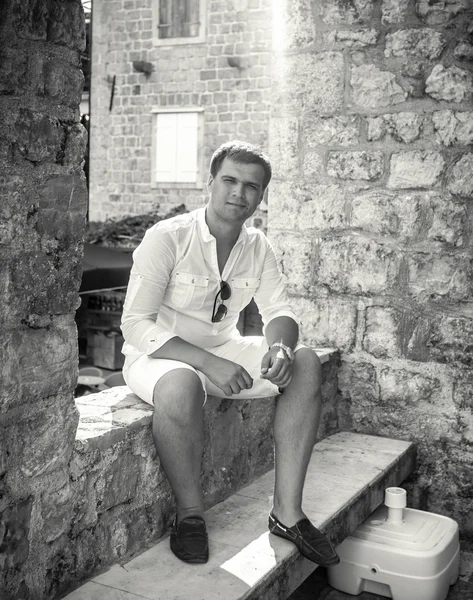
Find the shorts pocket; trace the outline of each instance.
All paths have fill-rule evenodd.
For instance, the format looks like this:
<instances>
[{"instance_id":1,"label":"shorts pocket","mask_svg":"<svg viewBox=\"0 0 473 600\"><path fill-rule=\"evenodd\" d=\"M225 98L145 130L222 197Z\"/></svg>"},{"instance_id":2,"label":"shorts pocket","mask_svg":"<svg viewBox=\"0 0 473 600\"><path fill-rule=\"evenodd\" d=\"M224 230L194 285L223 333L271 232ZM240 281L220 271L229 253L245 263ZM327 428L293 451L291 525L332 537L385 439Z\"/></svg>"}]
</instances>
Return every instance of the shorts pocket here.
<instances>
[{"instance_id":1,"label":"shorts pocket","mask_svg":"<svg viewBox=\"0 0 473 600\"><path fill-rule=\"evenodd\" d=\"M203 305L206 299L209 282L209 278L205 276L192 274L183 272L176 272L173 278L174 289L171 295L171 303L178 308L188 308L192 310L199 310Z\"/></svg>"},{"instance_id":2,"label":"shorts pocket","mask_svg":"<svg viewBox=\"0 0 473 600\"><path fill-rule=\"evenodd\" d=\"M260 278L234 278L229 282L232 290L232 295L230 301L230 307L233 312L239 312L249 304L260 284Z\"/></svg>"}]
</instances>

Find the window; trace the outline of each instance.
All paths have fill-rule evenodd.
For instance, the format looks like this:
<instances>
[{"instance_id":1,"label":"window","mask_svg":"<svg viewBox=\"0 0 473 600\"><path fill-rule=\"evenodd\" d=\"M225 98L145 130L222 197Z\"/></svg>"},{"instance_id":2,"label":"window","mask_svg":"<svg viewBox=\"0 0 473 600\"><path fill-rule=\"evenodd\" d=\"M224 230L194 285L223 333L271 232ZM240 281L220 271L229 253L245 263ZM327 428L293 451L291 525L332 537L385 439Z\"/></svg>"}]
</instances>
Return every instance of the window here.
<instances>
[{"instance_id":1,"label":"window","mask_svg":"<svg viewBox=\"0 0 473 600\"><path fill-rule=\"evenodd\" d=\"M154 43L158 45L187 44L190 43L200 43L205 41L205 0L154 0L153 5L154 10L153 13Z\"/></svg>"},{"instance_id":2,"label":"window","mask_svg":"<svg viewBox=\"0 0 473 600\"><path fill-rule=\"evenodd\" d=\"M186 109L177 109L153 109L153 148L152 181L153 187L192 188L202 188L203 184L202 179L203 116L203 109L190 108Z\"/></svg>"}]
</instances>

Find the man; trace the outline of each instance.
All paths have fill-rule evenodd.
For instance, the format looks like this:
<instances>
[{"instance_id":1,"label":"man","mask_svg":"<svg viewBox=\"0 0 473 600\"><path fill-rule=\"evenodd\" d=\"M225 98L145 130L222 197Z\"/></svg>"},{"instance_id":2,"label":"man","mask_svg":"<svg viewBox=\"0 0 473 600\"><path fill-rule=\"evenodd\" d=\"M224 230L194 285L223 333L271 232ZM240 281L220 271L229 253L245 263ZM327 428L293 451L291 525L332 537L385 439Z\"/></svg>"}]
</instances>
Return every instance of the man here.
<instances>
[{"instance_id":1,"label":"man","mask_svg":"<svg viewBox=\"0 0 473 600\"><path fill-rule=\"evenodd\" d=\"M160 222L148 230L140 246L136 249L122 319L125 361L123 373L128 386L141 398L154 406L153 435L159 457L176 499L177 512L170 539L171 549L178 558L192 564L208 561L208 544L200 479L201 463L204 443L203 406L207 394L230 398L278 397L274 423L275 457L275 482L273 508L269 516L269 528L272 533L293 542L302 554L319 565L334 565L340 560L329 540L311 524L302 510L302 492L308 464L315 441L321 406L321 369L319 359L311 349L298 344L298 324L289 305L272 247L263 232L243 225L261 203L271 177L271 164L258 147L236 140L221 146L212 156L208 184L210 196L206 207ZM254 296L264 321L264 337L241 337L236 327L240 312Z\"/></svg>"}]
</instances>

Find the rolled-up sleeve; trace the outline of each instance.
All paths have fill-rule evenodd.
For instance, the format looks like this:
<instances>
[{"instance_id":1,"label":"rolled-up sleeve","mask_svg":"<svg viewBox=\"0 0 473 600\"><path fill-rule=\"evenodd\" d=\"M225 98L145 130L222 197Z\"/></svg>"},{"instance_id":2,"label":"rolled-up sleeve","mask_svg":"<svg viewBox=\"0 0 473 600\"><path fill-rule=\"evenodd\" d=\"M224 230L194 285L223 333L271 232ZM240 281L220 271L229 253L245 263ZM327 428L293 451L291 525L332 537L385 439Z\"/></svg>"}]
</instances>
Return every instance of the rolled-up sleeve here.
<instances>
[{"instance_id":1,"label":"rolled-up sleeve","mask_svg":"<svg viewBox=\"0 0 473 600\"><path fill-rule=\"evenodd\" d=\"M172 235L167 231L155 226L147 231L141 243L133 253L133 264L128 285L121 322L121 327L125 342L142 352L148 355L162 346L177 334L157 326L156 321L175 261L176 249L176 243Z\"/></svg>"},{"instance_id":2,"label":"rolled-up sleeve","mask_svg":"<svg viewBox=\"0 0 473 600\"><path fill-rule=\"evenodd\" d=\"M298 323L298 319L288 301L286 289L277 262L273 248L267 238L266 241L267 246L264 260L264 264L259 287L255 294L255 301L258 307L262 317L264 327L263 332L270 321L277 317L284 316L290 317Z\"/></svg>"}]
</instances>

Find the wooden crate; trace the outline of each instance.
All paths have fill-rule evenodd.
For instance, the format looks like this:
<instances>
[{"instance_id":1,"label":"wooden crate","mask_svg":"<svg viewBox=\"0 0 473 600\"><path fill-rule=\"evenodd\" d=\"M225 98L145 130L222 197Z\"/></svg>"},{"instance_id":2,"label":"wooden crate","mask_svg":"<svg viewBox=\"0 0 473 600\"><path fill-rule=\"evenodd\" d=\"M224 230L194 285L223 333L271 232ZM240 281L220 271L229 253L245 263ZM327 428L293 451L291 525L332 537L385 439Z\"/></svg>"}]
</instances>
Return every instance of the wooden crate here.
<instances>
[{"instance_id":1,"label":"wooden crate","mask_svg":"<svg viewBox=\"0 0 473 600\"><path fill-rule=\"evenodd\" d=\"M87 344L87 361L96 366L112 370L117 370L122 368L124 363L124 356L121 351L124 340L121 334L115 331L110 331L103 329L97 329L90 327L88 331Z\"/></svg>"}]
</instances>

